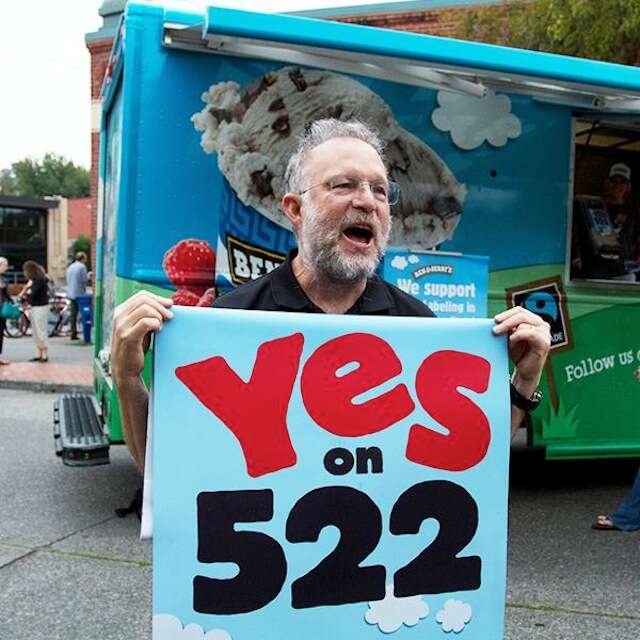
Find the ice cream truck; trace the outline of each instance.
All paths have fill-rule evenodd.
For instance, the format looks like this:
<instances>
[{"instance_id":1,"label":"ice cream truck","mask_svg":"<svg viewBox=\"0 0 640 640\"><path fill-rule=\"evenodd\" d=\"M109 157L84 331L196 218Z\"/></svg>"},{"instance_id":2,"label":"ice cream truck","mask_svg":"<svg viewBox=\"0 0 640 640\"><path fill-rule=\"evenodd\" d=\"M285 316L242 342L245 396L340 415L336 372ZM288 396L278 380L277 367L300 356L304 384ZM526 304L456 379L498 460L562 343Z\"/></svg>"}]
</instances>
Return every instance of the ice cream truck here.
<instances>
[{"instance_id":1,"label":"ice cream truck","mask_svg":"<svg viewBox=\"0 0 640 640\"><path fill-rule=\"evenodd\" d=\"M441 314L466 308L490 314L517 304L539 313L552 327L552 348L542 383L545 399L526 426L528 445L544 448L548 459L640 456L640 383L635 374L640 364L640 285L638 278L640 159L640 68L295 16L245 12L214 6L192 13L129 2L115 42L103 88L94 366L96 403L67 397L62 411L63 435L84 427L84 439L58 438L63 459L73 465L107 461L107 445L123 441L118 402L109 369L113 308L141 288L172 297L177 304L209 306L216 296L274 269L296 243L280 206L287 160L307 123L320 118L359 119L378 129L384 142L390 177L401 185L401 200L392 210L394 222L383 273L395 283L421 296ZM475 284L454 279L457 267L444 265L451 256L485 256L488 307L483 307Z\"/></svg>"}]
</instances>

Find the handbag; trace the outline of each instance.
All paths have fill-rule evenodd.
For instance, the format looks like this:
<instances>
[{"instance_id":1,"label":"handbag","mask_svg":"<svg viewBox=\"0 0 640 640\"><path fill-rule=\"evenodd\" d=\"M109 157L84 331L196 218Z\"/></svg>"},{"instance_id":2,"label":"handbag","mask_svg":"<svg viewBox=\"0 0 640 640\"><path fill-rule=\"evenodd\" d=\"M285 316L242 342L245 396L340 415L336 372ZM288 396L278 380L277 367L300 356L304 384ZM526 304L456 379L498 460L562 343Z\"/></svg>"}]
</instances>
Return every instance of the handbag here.
<instances>
[{"instance_id":1,"label":"handbag","mask_svg":"<svg viewBox=\"0 0 640 640\"><path fill-rule=\"evenodd\" d=\"M18 306L11 302L5 300L0 307L0 317L6 319L11 320L15 320L21 317L21 311Z\"/></svg>"}]
</instances>

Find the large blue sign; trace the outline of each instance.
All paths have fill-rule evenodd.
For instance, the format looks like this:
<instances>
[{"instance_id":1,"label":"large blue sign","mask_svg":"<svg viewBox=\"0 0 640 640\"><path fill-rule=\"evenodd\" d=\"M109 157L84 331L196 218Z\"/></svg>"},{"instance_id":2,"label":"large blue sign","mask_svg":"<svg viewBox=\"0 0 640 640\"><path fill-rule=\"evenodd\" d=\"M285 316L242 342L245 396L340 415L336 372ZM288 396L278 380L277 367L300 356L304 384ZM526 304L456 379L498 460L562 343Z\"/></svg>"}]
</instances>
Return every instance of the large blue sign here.
<instances>
[{"instance_id":1,"label":"large blue sign","mask_svg":"<svg viewBox=\"0 0 640 640\"><path fill-rule=\"evenodd\" d=\"M397 632L400 638L445 638L449 631L466 640L502 639L505 589L509 416L506 341L492 334L493 321L320 315L177 307L174 317L157 336L154 365L153 423L154 513L153 593L154 639L275 640L302 638L329 640L365 640Z\"/></svg>"},{"instance_id":2,"label":"large blue sign","mask_svg":"<svg viewBox=\"0 0 640 640\"><path fill-rule=\"evenodd\" d=\"M384 266L384 279L425 303L439 317L478 318L487 317L488 279L488 256L463 255L431 252L390 251L385 255Z\"/></svg>"}]
</instances>

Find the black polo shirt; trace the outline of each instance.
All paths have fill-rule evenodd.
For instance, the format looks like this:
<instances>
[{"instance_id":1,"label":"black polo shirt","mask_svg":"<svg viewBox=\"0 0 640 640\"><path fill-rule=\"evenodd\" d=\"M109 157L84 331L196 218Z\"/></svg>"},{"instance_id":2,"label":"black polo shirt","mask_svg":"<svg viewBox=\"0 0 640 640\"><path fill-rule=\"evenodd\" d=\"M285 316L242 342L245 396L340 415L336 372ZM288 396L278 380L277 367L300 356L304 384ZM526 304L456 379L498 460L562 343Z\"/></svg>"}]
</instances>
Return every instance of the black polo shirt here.
<instances>
[{"instance_id":1,"label":"black polo shirt","mask_svg":"<svg viewBox=\"0 0 640 640\"><path fill-rule=\"evenodd\" d=\"M290 264L298 251L292 249L285 261L270 273L247 283L215 300L213 308L222 308L311 313L325 313L307 297L294 275ZM346 314L424 317L434 317L433 313L426 305L375 275L368 279L364 292Z\"/></svg>"}]
</instances>

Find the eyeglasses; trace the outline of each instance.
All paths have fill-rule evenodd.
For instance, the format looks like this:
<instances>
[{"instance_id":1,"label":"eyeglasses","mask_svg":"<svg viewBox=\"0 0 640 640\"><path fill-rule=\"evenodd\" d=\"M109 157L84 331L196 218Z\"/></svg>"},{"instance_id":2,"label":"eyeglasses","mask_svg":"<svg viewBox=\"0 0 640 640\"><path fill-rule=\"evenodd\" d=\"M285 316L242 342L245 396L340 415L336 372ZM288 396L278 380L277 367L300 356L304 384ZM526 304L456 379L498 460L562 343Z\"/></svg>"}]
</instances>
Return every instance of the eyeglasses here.
<instances>
[{"instance_id":1,"label":"eyeglasses","mask_svg":"<svg viewBox=\"0 0 640 640\"><path fill-rule=\"evenodd\" d=\"M398 203L400 196L400 186L397 182L391 181L368 181L355 176L336 176L324 182L313 185L300 192L299 195L303 195L312 189L322 186L326 187L332 194L338 197L346 197L351 196L361 190L366 183L370 189L372 194L376 200L382 203L393 205Z\"/></svg>"}]
</instances>

